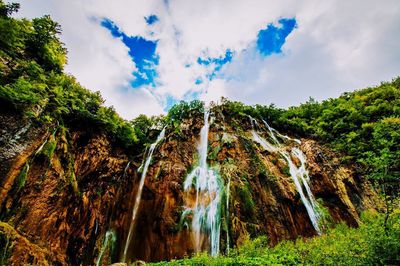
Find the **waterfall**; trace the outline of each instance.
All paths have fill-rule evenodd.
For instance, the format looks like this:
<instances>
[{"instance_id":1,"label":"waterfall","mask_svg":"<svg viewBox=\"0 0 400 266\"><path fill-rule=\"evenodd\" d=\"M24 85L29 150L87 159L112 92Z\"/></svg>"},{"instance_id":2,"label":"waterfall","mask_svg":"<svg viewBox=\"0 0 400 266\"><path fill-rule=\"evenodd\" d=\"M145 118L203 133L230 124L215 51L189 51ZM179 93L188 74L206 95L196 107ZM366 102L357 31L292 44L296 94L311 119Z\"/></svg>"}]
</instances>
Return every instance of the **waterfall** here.
<instances>
[{"instance_id":1,"label":"waterfall","mask_svg":"<svg viewBox=\"0 0 400 266\"><path fill-rule=\"evenodd\" d=\"M127 175L127 173L129 169L131 162L132 161L128 161L127 165L125 167L123 172L122 179L126 179L125 178ZM121 176L119 176L118 175L117 180L120 180L121 178Z\"/></svg>"},{"instance_id":2,"label":"waterfall","mask_svg":"<svg viewBox=\"0 0 400 266\"><path fill-rule=\"evenodd\" d=\"M210 169L207 164L208 143L209 121L209 112L207 109L204 114L204 125L200 132L200 141L198 146L199 160L199 164L186 178L184 182L184 189L189 196L191 192L195 191L195 198L194 202L186 206L182 216L191 213L192 215L192 224L191 224L194 236L194 240L196 251L200 252L203 244L202 233L204 233L209 236L210 246L210 252L212 256L216 256L219 252L221 219L220 221L221 198L223 191L223 183L220 177L214 169Z\"/></svg>"},{"instance_id":3,"label":"waterfall","mask_svg":"<svg viewBox=\"0 0 400 266\"><path fill-rule=\"evenodd\" d=\"M256 130L256 126L259 127L258 123L254 118L250 117L250 119L252 126L252 132L253 140L261 145L265 149L270 152L278 152L287 162L289 167L289 171L298 192L305 207L311 222L314 228L318 234L322 234L318 223L320 217L317 208L317 204L308 183L309 179L308 171L306 169L306 157L299 148L295 147L291 149L291 154L300 161L300 167L296 166L291 157L290 153L283 149L281 142L278 140L277 136L282 139L286 139L301 144L300 140L294 139L280 133L269 125L266 121L262 120L269 131L269 135L274 142L275 146L259 135ZM303 187L306 189L304 193Z\"/></svg>"},{"instance_id":4,"label":"waterfall","mask_svg":"<svg viewBox=\"0 0 400 266\"><path fill-rule=\"evenodd\" d=\"M49 138L47 138L36 151L34 154L34 156L37 156L42 150L46 144L49 140ZM51 135L52 135L54 138L57 131L57 129L56 127Z\"/></svg>"},{"instance_id":5,"label":"waterfall","mask_svg":"<svg viewBox=\"0 0 400 266\"><path fill-rule=\"evenodd\" d=\"M229 176L228 180L226 194L226 229L226 241L227 251L226 249L227 255L229 255L229 251L230 247L229 248L230 243L229 238L229 223L228 225L229 219L229 205L230 191L230 187L231 179Z\"/></svg>"},{"instance_id":6,"label":"waterfall","mask_svg":"<svg viewBox=\"0 0 400 266\"><path fill-rule=\"evenodd\" d=\"M305 168L305 155L297 148L293 148L291 154L300 160L302 166L297 167L292 160L287 152L281 152L281 154L286 160L288 162L290 174L300 195L302 201L306 209L313 226L319 235L321 232L318 224L319 216L316 206L316 202L310 188L308 184L309 179L307 170ZM303 190L302 185L306 188L306 195Z\"/></svg>"},{"instance_id":7,"label":"waterfall","mask_svg":"<svg viewBox=\"0 0 400 266\"><path fill-rule=\"evenodd\" d=\"M34 155L35 155L35 156L39 154L47 142L49 140L46 139L36 151Z\"/></svg>"},{"instance_id":8,"label":"waterfall","mask_svg":"<svg viewBox=\"0 0 400 266\"><path fill-rule=\"evenodd\" d=\"M100 266L102 261L102 258L105 252L111 243L111 248L116 241L116 235L114 231L112 230L108 230L110 231L107 231L104 239L103 242L96 264L96 266Z\"/></svg>"},{"instance_id":9,"label":"waterfall","mask_svg":"<svg viewBox=\"0 0 400 266\"><path fill-rule=\"evenodd\" d=\"M258 122L253 118L254 117L249 116L252 127L252 132L251 130L253 140L258 143L266 150L272 153L277 151L279 149L272 144L263 138L257 133L256 129L259 128Z\"/></svg>"},{"instance_id":10,"label":"waterfall","mask_svg":"<svg viewBox=\"0 0 400 266\"><path fill-rule=\"evenodd\" d=\"M127 238L125 245L122 261L125 262L128 250L129 245L131 241L136 218L138 209L140 205L141 197L143 188L145 181L146 176L149 165L150 165L153 154L154 151L158 143L164 139L165 135L165 126L157 138L157 140L150 146L145 163L144 164L142 173L137 193L136 194L135 203L132 212L132 216L130 225Z\"/></svg>"},{"instance_id":11,"label":"waterfall","mask_svg":"<svg viewBox=\"0 0 400 266\"><path fill-rule=\"evenodd\" d=\"M262 120L263 122L266 126L269 131L271 136L274 140L276 144L280 145L280 143L276 137L275 134L279 136L280 138L285 139L291 141L293 141L300 145L301 143L302 142L298 139L294 139L280 133L275 129L270 126L265 120Z\"/></svg>"},{"instance_id":12,"label":"waterfall","mask_svg":"<svg viewBox=\"0 0 400 266\"><path fill-rule=\"evenodd\" d=\"M131 161L129 161L124 169L123 176L124 178L126 175L128 170L131 163Z\"/></svg>"}]
</instances>

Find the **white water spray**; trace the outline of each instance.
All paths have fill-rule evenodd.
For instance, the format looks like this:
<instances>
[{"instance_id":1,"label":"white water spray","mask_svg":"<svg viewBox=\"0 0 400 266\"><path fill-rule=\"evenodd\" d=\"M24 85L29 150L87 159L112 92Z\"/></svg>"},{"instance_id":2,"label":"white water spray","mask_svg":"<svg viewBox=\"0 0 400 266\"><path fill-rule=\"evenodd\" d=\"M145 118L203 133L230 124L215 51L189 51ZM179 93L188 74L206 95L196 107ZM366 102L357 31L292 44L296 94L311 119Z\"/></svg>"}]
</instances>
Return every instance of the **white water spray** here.
<instances>
[{"instance_id":1,"label":"white water spray","mask_svg":"<svg viewBox=\"0 0 400 266\"><path fill-rule=\"evenodd\" d=\"M204 114L204 125L201 130L200 135L200 142L198 147L199 159L199 164L186 178L184 185L184 190L189 194L194 188L195 196L195 202L189 206L186 206L182 216L183 217L189 213L193 213L192 222L192 228L194 235L194 239L196 251L200 252L203 243L202 234L209 235L210 247L210 252L212 256L216 256L219 252L221 219L220 221L221 200L223 189L223 183L219 175L214 170L209 168L207 164L208 143L209 121L209 111L207 110Z\"/></svg>"},{"instance_id":2,"label":"white water spray","mask_svg":"<svg viewBox=\"0 0 400 266\"><path fill-rule=\"evenodd\" d=\"M150 165L153 154L154 151L158 143L164 139L165 135L165 126L157 138L157 140L150 146L146 160L143 169L137 193L136 194L135 203L132 212L132 217L125 246L122 261L125 263L129 245L131 241L132 236L138 210L140 205L141 197L146 176L149 165Z\"/></svg>"},{"instance_id":3,"label":"white water spray","mask_svg":"<svg viewBox=\"0 0 400 266\"><path fill-rule=\"evenodd\" d=\"M321 234L321 231L319 227L319 220L320 216L317 209L317 204L308 183L309 181L309 176L305 166L306 162L306 158L300 149L296 147L292 148L291 152L292 156L296 157L301 163L300 167L297 167L293 161L290 155L287 151L283 149L281 142L278 140L277 135L281 138L296 142L297 144L301 144L300 140L290 138L290 137L281 134L276 130L269 126L267 122L263 120L263 121L267 128L270 136L274 142L275 146L266 140L258 134L256 130L256 126L259 127L256 120L250 116L250 120L253 128L252 130L253 140L261 145L265 149L270 152L277 152L283 156L287 162L289 167L289 171L298 192L309 216L311 222L314 228L318 234ZM305 188L305 192L303 191L303 187Z\"/></svg>"}]
</instances>

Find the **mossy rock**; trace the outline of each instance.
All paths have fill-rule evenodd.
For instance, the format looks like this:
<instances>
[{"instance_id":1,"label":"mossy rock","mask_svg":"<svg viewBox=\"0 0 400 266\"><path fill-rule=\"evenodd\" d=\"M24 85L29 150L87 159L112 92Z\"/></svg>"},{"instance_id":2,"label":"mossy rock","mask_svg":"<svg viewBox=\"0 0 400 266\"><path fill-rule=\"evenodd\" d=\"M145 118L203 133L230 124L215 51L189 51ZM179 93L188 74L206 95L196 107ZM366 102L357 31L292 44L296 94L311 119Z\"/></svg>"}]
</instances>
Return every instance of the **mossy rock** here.
<instances>
[{"instance_id":1,"label":"mossy rock","mask_svg":"<svg viewBox=\"0 0 400 266\"><path fill-rule=\"evenodd\" d=\"M26 181L29 171L29 163L26 163L16 178L13 186L12 190L14 193L18 193L25 185Z\"/></svg>"}]
</instances>

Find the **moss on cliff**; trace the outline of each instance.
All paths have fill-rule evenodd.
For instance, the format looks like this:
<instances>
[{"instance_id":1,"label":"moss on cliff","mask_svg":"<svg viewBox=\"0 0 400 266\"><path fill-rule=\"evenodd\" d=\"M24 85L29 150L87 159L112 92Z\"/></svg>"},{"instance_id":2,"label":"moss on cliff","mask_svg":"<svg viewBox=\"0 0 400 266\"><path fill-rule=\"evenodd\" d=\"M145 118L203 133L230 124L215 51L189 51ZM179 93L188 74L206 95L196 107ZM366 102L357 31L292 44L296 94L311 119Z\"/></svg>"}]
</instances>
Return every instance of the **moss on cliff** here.
<instances>
[{"instance_id":1,"label":"moss on cliff","mask_svg":"<svg viewBox=\"0 0 400 266\"><path fill-rule=\"evenodd\" d=\"M29 168L29 163L27 162L23 167L20 172L17 176L14 183L12 190L13 193L17 194L25 185L27 176L28 176Z\"/></svg>"}]
</instances>

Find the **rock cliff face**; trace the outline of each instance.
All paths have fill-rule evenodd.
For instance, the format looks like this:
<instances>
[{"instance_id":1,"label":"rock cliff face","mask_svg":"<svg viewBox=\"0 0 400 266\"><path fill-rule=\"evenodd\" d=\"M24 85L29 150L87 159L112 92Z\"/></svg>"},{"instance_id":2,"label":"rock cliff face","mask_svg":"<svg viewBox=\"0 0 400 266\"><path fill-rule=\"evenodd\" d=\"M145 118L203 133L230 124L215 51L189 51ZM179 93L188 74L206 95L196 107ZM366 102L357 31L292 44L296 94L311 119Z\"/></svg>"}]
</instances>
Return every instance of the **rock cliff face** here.
<instances>
[{"instance_id":1,"label":"rock cliff face","mask_svg":"<svg viewBox=\"0 0 400 266\"><path fill-rule=\"evenodd\" d=\"M145 158L146 151L126 151L99 130L83 126L65 128L56 124L49 128L37 125L14 114L3 113L0 117L1 138L0 157L0 251L2 264L17 265L28 263L43 265L107 265L112 262L121 261L131 223L132 210L140 181L139 167ZM301 138L301 144L280 135L281 145L275 145L276 150L269 149L254 140L253 132L257 131L258 136L272 143L272 137L266 125L259 123L255 129L248 117L229 118L220 107L211 111L208 139L207 164L219 176L221 191L220 205L217 213L220 230L219 251L223 253L230 247L238 246L247 239L263 234L268 235L271 246L284 239L294 239L300 236L310 237L318 234L310 219L310 215L294 182L287 159L282 154L290 154L290 159L297 168L302 162L290 152L295 147L299 148L305 156L309 179L308 184L315 199L320 231L332 224L343 221L352 226L357 226L360 214L363 210L375 208L378 203L375 195L363 177L356 174L351 167L339 164L339 156L313 140ZM193 112L189 118L182 121L179 126L167 126L165 137L156 147L147 172L137 216L132 231L132 241L128 243L126 261L156 261L183 257L196 251L192 224L193 214L185 214L185 207L194 196L193 191L185 191L184 182L187 176L199 163L198 147L200 131L204 124L202 113ZM209 250L211 241L207 230L200 230L201 250ZM210 201L214 196L206 198L200 196L200 201ZM129 154L143 154L136 158Z\"/></svg>"},{"instance_id":2,"label":"rock cliff face","mask_svg":"<svg viewBox=\"0 0 400 266\"><path fill-rule=\"evenodd\" d=\"M119 203L131 192L136 173L129 168L126 174L131 177L123 179L124 168L129 161L121 150L113 147L106 136L81 129L67 131L64 127L55 126L49 129L40 127L10 115L4 115L0 118L3 131L1 150L1 175L0 200L1 208L0 245L10 257L3 258L3 262L8 259L10 264L19 265L24 262L41 265L91 265L97 254L97 246L111 222L120 220L119 215L127 212L129 206Z\"/></svg>"}]
</instances>

